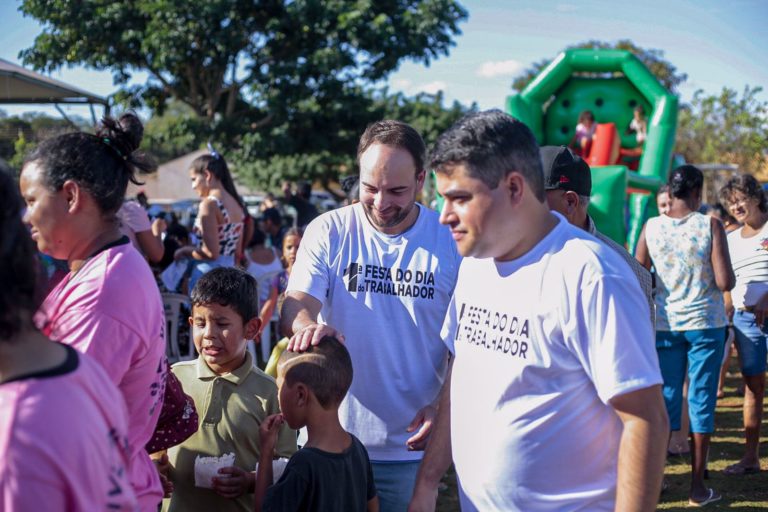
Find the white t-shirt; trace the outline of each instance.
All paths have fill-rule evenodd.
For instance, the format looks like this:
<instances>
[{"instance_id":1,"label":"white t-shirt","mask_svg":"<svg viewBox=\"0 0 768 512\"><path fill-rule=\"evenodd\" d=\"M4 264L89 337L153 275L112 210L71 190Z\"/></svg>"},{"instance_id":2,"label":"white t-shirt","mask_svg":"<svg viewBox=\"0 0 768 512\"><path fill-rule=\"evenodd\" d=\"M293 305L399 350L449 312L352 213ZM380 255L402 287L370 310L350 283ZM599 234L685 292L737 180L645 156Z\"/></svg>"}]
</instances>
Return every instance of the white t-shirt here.
<instances>
[{"instance_id":1,"label":"white t-shirt","mask_svg":"<svg viewBox=\"0 0 768 512\"><path fill-rule=\"evenodd\" d=\"M749 238L742 238L742 227L728 234L728 245L731 262L736 278L736 284L731 293L734 308L742 308L755 305L762 295L768 292L768 223L765 223L759 233Z\"/></svg>"},{"instance_id":2,"label":"white t-shirt","mask_svg":"<svg viewBox=\"0 0 768 512\"><path fill-rule=\"evenodd\" d=\"M465 259L461 266L456 289L443 331L445 341L455 356L451 386L451 429L453 457L460 486L461 505L463 511L614 510L618 452L622 423L608 402L614 396L662 383L647 303L628 265L612 250L558 215L559 224L527 254L513 261L497 263L492 259Z\"/></svg>"},{"instance_id":3,"label":"white t-shirt","mask_svg":"<svg viewBox=\"0 0 768 512\"><path fill-rule=\"evenodd\" d=\"M460 258L447 228L439 224L437 213L419 205L419 215L413 227L398 235L384 235L372 227L359 203L323 214L310 223L304 235L287 289L307 293L324 303L319 320L343 332L353 362L354 376L350 390L340 409L341 424L362 441L374 461L403 461L420 459L423 453L407 451L405 442L412 434L405 431L419 409L435 401L443 381L448 353L440 338L440 331L456 280Z\"/></svg>"}]
</instances>

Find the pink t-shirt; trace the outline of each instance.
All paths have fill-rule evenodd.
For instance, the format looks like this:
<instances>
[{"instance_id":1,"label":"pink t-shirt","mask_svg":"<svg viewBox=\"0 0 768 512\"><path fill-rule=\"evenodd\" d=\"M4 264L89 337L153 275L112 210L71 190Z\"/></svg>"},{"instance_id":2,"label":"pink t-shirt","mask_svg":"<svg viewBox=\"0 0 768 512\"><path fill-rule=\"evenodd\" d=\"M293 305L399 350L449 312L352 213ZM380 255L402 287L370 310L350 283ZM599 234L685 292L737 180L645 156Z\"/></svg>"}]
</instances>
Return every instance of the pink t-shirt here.
<instances>
[{"instance_id":1,"label":"pink t-shirt","mask_svg":"<svg viewBox=\"0 0 768 512\"><path fill-rule=\"evenodd\" d=\"M71 511L99 510L135 511L137 503L125 469L128 463L127 430L127 414L118 390L99 365L69 347L67 361L59 367L43 373L28 376L0 385L0 505L0 510L11 512L44 510Z\"/></svg>"},{"instance_id":2,"label":"pink t-shirt","mask_svg":"<svg viewBox=\"0 0 768 512\"><path fill-rule=\"evenodd\" d=\"M69 345L98 361L121 391L129 414L129 426L128 437L131 450L130 474L132 484L142 510L155 510L162 497L162 491L157 472L144 447L153 434L161 408L167 369L165 362L165 325L163 305L159 291L146 261L124 237L121 243L103 250L88 260L77 273L70 273L50 292L36 318L38 327L52 339Z\"/></svg>"},{"instance_id":3,"label":"pink t-shirt","mask_svg":"<svg viewBox=\"0 0 768 512\"><path fill-rule=\"evenodd\" d=\"M141 250L136 237L136 233L151 230L151 224L147 212L140 204L135 201L125 201L117 213L117 217L120 224L120 230L124 235L128 236L135 247Z\"/></svg>"}]
</instances>

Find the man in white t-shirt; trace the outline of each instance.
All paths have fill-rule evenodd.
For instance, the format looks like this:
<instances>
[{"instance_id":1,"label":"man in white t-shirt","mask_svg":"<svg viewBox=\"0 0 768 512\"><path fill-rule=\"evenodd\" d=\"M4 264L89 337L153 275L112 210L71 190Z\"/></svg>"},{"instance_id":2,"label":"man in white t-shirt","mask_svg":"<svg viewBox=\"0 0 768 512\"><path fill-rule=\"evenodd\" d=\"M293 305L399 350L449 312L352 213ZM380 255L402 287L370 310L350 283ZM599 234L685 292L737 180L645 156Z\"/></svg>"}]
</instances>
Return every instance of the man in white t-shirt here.
<instances>
[{"instance_id":1,"label":"man in white t-shirt","mask_svg":"<svg viewBox=\"0 0 768 512\"><path fill-rule=\"evenodd\" d=\"M648 305L629 267L615 252L547 207L539 149L531 131L522 123L499 111L470 114L440 137L430 157L430 167L437 171L438 191L446 198L440 221L449 226L463 260L443 331L444 340L454 355L438 416L420 471L410 510L433 510L439 478L454 458L463 511L558 510L654 510L659 496L665 458L668 424L660 387L662 381L648 317Z\"/></svg>"},{"instance_id":2,"label":"man in white t-shirt","mask_svg":"<svg viewBox=\"0 0 768 512\"><path fill-rule=\"evenodd\" d=\"M353 362L354 378L347 397L339 409L342 425L361 440L369 452L382 511L404 511L407 507L423 450L432 427L438 395L444 380L448 352L439 335L455 282L461 259L446 227L440 225L437 213L415 202L424 181L424 143L414 128L397 121L381 121L368 127L357 146L360 169L360 202L323 214L310 223L304 235L291 275L281 315L282 330L293 334L288 350L302 350L329 334L344 338Z\"/></svg>"}]
</instances>

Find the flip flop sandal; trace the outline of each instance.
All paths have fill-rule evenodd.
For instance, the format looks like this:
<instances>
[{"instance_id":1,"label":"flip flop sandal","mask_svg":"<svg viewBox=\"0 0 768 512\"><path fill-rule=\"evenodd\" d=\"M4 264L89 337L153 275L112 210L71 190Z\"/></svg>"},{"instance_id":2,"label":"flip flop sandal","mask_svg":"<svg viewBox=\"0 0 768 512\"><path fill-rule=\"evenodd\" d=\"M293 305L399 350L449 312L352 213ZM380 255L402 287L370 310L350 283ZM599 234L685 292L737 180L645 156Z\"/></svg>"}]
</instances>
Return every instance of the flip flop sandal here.
<instances>
[{"instance_id":1,"label":"flip flop sandal","mask_svg":"<svg viewBox=\"0 0 768 512\"><path fill-rule=\"evenodd\" d=\"M688 506L695 507L703 507L711 503L716 502L722 499L722 495L713 490L715 489L709 488L707 490L708 493L707 498L701 501L695 501L691 498L688 503Z\"/></svg>"},{"instance_id":2,"label":"flip flop sandal","mask_svg":"<svg viewBox=\"0 0 768 512\"><path fill-rule=\"evenodd\" d=\"M760 467L751 466L747 466L740 463L736 463L726 467L723 471L724 474L732 476L739 476L751 474L755 474L760 472Z\"/></svg>"}]
</instances>

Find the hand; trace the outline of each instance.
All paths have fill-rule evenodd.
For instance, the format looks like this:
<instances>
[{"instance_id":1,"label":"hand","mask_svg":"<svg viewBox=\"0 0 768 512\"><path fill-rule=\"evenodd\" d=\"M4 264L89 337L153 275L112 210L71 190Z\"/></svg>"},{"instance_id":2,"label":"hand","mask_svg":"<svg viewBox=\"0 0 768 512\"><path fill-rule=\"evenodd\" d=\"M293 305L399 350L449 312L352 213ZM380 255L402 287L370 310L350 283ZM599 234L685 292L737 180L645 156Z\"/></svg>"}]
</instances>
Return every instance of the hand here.
<instances>
[{"instance_id":1,"label":"hand","mask_svg":"<svg viewBox=\"0 0 768 512\"><path fill-rule=\"evenodd\" d=\"M755 316L756 324L761 330L768 313L768 292L760 297L753 307L753 311Z\"/></svg>"},{"instance_id":2,"label":"hand","mask_svg":"<svg viewBox=\"0 0 768 512\"><path fill-rule=\"evenodd\" d=\"M151 225L151 231L155 237L161 236L167 229L167 225L166 221L162 218L158 217L159 218L155 218Z\"/></svg>"},{"instance_id":3,"label":"hand","mask_svg":"<svg viewBox=\"0 0 768 512\"><path fill-rule=\"evenodd\" d=\"M221 476L213 478L213 490L221 496L228 498L235 498L248 492L253 488L255 480L253 473L247 472L235 466L218 469Z\"/></svg>"},{"instance_id":4,"label":"hand","mask_svg":"<svg viewBox=\"0 0 768 512\"><path fill-rule=\"evenodd\" d=\"M178 249L174 252L174 260L177 261L191 258L194 248L189 246L185 246L187 247L182 247Z\"/></svg>"},{"instance_id":5,"label":"hand","mask_svg":"<svg viewBox=\"0 0 768 512\"><path fill-rule=\"evenodd\" d=\"M311 323L306 325L295 333L290 339L287 348L288 351L299 352L303 352L307 350L310 345L318 345L323 337L328 336L335 336L340 342L344 343L344 335L332 327L324 324Z\"/></svg>"},{"instance_id":6,"label":"hand","mask_svg":"<svg viewBox=\"0 0 768 512\"><path fill-rule=\"evenodd\" d=\"M437 412L436 408L431 405L427 405L418 411L415 417L405 431L412 432L418 429L414 435L409 438L406 442L407 447L409 451L424 451L435 420Z\"/></svg>"},{"instance_id":7,"label":"hand","mask_svg":"<svg viewBox=\"0 0 768 512\"><path fill-rule=\"evenodd\" d=\"M260 452L263 454L269 454L272 458L274 452L280 427L284 424L285 420L282 414L275 414L267 417L261 424L259 428L259 438Z\"/></svg>"},{"instance_id":8,"label":"hand","mask_svg":"<svg viewBox=\"0 0 768 512\"><path fill-rule=\"evenodd\" d=\"M171 495L174 489L170 474L172 469L169 459L166 452L162 452L160 458L153 457L152 460L155 465L159 475L164 494L164 498L169 498Z\"/></svg>"}]
</instances>

